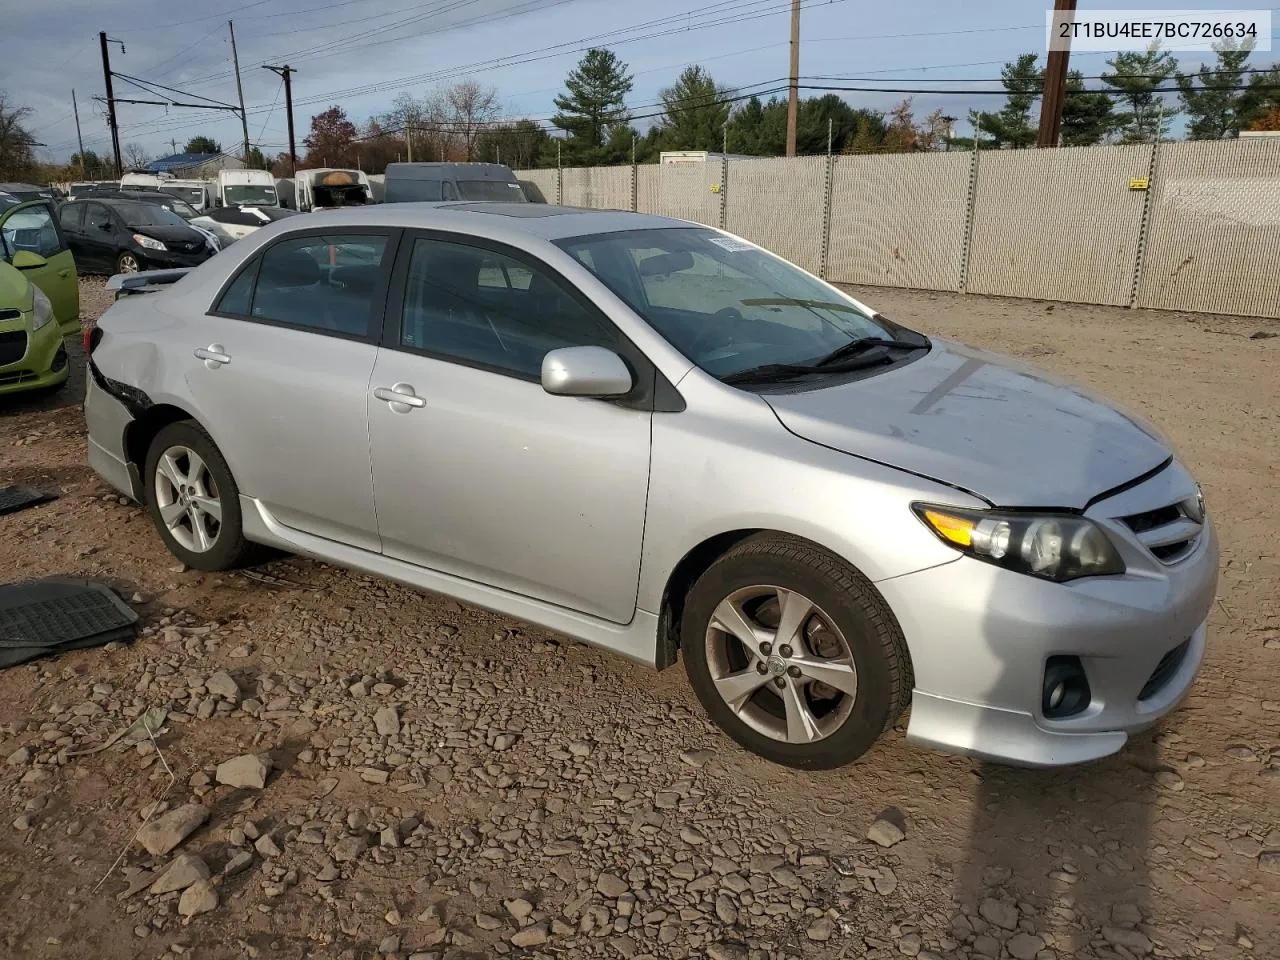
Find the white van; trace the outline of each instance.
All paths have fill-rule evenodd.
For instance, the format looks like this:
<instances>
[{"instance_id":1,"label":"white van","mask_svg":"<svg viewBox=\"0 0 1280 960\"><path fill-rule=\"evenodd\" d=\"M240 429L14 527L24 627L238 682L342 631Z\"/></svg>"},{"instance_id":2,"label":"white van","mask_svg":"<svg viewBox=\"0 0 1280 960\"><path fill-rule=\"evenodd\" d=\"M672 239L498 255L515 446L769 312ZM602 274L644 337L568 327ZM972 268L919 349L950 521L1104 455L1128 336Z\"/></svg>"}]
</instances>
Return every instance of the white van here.
<instances>
[{"instance_id":1,"label":"white van","mask_svg":"<svg viewBox=\"0 0 1280 960\"><path fill-rule=\"evenodd\" d=\"M183 200L199 211L203 212L214 207L215 183L209 180L171 178L160 181L158 188L160 191Z\"/></svg>"},{"instance_id":2,"label":"white van","mask_svg":"<svg viewBox=\"0 0 1280 960\"><path fill-rule=\"evenodd\" d=\"M216 184L216 201L219 206L279 206L279 201L274 178L268 170L239 169L241 170L218 170Z\"/></svg>"},{"instance_id":3,"label":"white van","mask_svg":"<svg viewBox=\"0 0 1280 960\"><path fill-rule=\"evenodd\" d=\"M294 179L296 209L302 212L320 209L373 203L372 189L368 175L359 170L327 168L297 170Z\"/></svg>"},{"instance_id":4,"label":"white van","mask_svg":"<svg viewBox=\"0 0 1280 960\"><path fill-rule=\"evenodd\" d=\"M163 184L172 180L168 174L156 174L137 172L124 173L120 180L120 187L122 191L156 192Z\"/></svg>"}]
</instances>

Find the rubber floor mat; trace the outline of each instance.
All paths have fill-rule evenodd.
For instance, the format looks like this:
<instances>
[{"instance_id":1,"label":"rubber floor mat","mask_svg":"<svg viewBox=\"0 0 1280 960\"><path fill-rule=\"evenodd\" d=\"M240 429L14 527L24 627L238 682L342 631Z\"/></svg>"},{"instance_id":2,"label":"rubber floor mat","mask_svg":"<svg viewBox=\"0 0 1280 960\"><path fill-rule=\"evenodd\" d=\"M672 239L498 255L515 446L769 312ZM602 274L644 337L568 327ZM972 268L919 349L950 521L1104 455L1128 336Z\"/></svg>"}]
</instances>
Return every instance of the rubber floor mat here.
<instances>
[{"instance_id":1,"label":"rubber floor mat","mask_svg":"<svg viewBox=\"0 0 1280 960\"><path fill-rule=\"evenodd\" d=\"M0 667L10 666L53 653L131 639L135 632L137 615L115 592L105 585L86 580L56 578L0 586Z\"/></svg>"},{"instance_id":2,"label":"rubber floor mat","mask_svg":"<svg viewBox=\"0 0 1280 960\"><path fill-rule=\"evenodd\" d=\"M0 515L18 511L37 504L56 499L56 495L46 493L24 485L16 485L0 488Z\"/></svg>"}]
</instances>

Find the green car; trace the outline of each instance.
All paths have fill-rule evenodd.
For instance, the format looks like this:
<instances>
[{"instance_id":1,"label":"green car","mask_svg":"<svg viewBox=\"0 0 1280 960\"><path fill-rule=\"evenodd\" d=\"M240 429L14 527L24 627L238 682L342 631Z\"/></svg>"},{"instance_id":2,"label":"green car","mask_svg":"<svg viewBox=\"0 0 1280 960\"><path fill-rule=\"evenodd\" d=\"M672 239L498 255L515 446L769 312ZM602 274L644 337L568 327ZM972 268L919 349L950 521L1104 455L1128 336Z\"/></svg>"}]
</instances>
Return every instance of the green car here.
<instances>
[{"instance_id":1,"label":"green car","mask_svg":"<svg viewBox=\"0 0 1280 960\"><path fill-rule=\"evenodd\" d=\"M79 293L74 260L62 234L53 205L49 201L6 202L6 195L0 192L0 394L29 390L56 389L68 379L68 358L63 337L79 331Z\"/></svg>"}]
</instances>

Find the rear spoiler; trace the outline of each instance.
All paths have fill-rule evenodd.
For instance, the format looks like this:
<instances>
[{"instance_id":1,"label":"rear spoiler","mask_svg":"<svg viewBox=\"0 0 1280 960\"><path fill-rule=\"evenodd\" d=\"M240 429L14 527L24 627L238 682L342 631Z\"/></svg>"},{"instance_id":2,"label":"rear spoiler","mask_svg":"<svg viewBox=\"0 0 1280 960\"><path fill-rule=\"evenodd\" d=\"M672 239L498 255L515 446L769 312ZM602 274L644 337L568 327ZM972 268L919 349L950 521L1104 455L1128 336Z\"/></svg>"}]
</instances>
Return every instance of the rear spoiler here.
<instances>
[{"instance_id":1,"label":"rear spoiler","mask_svg":"<svg viewBox=\"0 0 1280 960\"><path fill-rule=\"evenodd\" d=\"M106 289L116 291L115 299L134 294L152 292L174 283L190 272L192 268L175 268L162 270L142 271L130 274L118 274L111 276L106 285Z\"/></svg>"}]
</instances>

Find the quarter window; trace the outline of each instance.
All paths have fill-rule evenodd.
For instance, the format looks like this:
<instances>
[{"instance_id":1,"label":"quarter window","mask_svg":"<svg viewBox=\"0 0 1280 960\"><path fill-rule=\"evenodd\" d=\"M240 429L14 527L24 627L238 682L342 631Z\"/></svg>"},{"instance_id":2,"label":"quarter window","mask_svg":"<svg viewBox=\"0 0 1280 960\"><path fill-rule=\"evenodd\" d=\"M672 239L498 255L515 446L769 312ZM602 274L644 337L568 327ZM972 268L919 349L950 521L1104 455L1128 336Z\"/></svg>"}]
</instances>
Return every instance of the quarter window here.
<instances>
[{"instance_id":1,"label":"quarter window","mask_svg":"<svg viewBox=\"0 0 1280 960\"><path fill-rule=\"evenodd\" d=\"M580 303L545 268L493 251L444 241L419 239L415 242L409 267L402 320L401 345L532 379L539 378L543 356L552 349L570 346L598 345L617 349L618 337L607 321Z\"/></svg>"},{"instance_id":2,"label":"quarter window","mask_svg":"<svg viewBox=\"0 0 1280 960\"><path fill-rule=\"evenodd\" d=\"M231 285L225 290L216 307L216 312L240 316L249 315L254 282L259 262L256 258L243 267Z\"/></svg>"},{"instance_id":3,"label":"quarter window","mask_svg":"<svg viewBox=\"0 0 1280 960\"><path fill-rule=\"evenodd\" d=\"M64 205L60 208L59 215L60 223L64 231L77 231L80 225L80 221L84 210L84 206L77 204L72 204L68 205Z\"/></svg>"},{"instance_id":4,"label":"quarter window","mask_svg":"<svg viewBox=\"0 0 1280 960\"><path fill-rule=\"evenodd\" d=\"M374 295L387 243L386 236L343 235L312 235L279 242L264 252L252 300L251 316L257 319L305 328L361 337L368 335L374 313Z\"/></svg>"}]
</instances>

